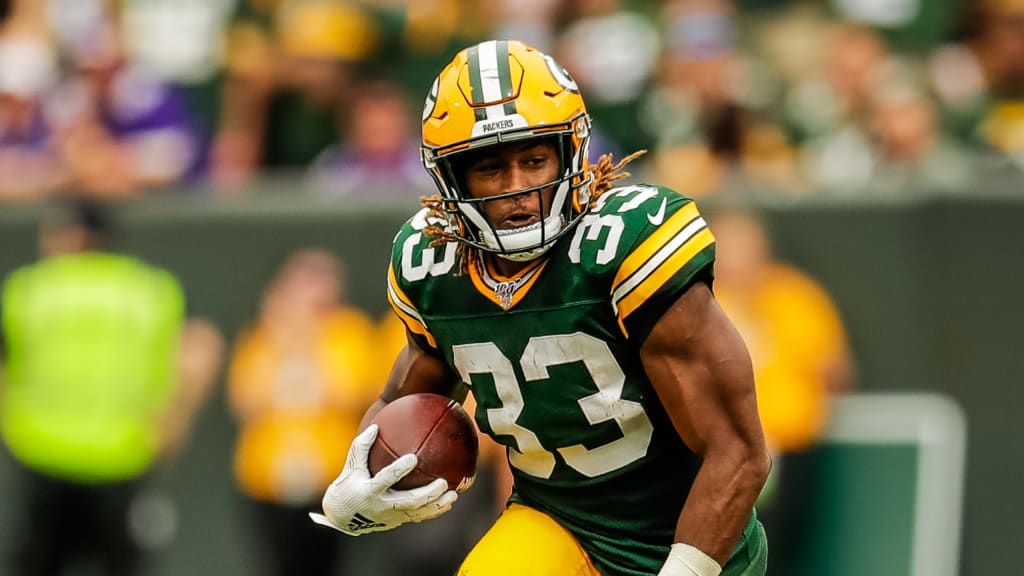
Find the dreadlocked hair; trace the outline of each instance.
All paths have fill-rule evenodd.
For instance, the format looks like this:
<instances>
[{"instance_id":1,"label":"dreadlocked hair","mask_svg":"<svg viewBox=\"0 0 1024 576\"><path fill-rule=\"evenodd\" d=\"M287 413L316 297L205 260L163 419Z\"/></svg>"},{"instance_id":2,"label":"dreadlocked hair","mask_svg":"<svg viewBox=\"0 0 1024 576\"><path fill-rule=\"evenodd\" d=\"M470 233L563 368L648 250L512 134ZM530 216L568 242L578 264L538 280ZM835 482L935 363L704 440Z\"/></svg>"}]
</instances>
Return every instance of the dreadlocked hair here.
<instances>
[{"instance_id":1,"label":"dreadlocked hair","mask_svg":"<svg viewBox=\"0 0 1024 576\"><path fill-rule=\"evenodd\" d=\"M591 185L591 206L603 193L612 188L613 183L628 177L632 174L623 170L626 165L645 154L648 150L642 149L630 154L615 164L612 153L602 154L595 165L587 167L592 180Z\"/></svg>"},{"instance_id":2,"label":"dreadlocked hair","mask_svg":"<svg viewBox=\"0 0 1024 576\"><path fill-rule=\"evenodd\" d=\"M453 274L458 276L468 272L473 253L470 249L470 245L460 241L458 237L446 226L432 223L436 221L448 222L449 218L444 206L444 199L439 193L434 195L420 197L420 202L428 211L426 217L428 224L422 231L431 241L428 246L435 247L451 242L456 242L456 257L457 265Z\"/></svg>"},{"instance_id":3,"label":"dreadlocked hair","mask_svg":"<svg viewBox=\"0 0 1024 576\"><path fill-rule=\"evenodd\" d=\"M611 153L602 154L595 164L586 168L590 178L591 199L589 207L593 206L597 199L605 192L613 188L613 183L629 177L632 173L622 170L625 166L646 153L645 148L634 152L616 162ZM456 253L457 265L455 275L467 273L475 255L470 245L463 242L446 226L430 223L423 230L423 234L432 239L428 247L434 247L451 242L457 242ZM420 204L428 209L427 222L438 221L449 222L448 213L444 207L445 199L439 194L420 197Z\"/></svg>"}]
</instances>

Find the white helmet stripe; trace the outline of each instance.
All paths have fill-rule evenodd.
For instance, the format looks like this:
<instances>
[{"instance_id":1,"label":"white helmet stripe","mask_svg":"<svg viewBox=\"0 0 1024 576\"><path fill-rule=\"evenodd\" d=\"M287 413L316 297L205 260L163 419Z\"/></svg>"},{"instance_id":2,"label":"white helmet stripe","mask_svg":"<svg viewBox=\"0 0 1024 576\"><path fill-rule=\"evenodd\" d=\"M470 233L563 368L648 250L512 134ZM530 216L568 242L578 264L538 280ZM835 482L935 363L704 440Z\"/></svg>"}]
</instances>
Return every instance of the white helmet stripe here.
<instances>
[{"instance_id":1,"label":"white helmet stripe","mask_svg":"<svg viewBox=\"0 0 1024 576\"><path fill-rule=\"evenodd\" d=\"M479 44L479 52L481 89L484 102L495 102L503 99L500 70L498 65L497 41L488 41ZM505 117L504 105L498 104L486 107L487 120ZM507 51L504 56L507 57Z\"/></svg>"}]
</instances>

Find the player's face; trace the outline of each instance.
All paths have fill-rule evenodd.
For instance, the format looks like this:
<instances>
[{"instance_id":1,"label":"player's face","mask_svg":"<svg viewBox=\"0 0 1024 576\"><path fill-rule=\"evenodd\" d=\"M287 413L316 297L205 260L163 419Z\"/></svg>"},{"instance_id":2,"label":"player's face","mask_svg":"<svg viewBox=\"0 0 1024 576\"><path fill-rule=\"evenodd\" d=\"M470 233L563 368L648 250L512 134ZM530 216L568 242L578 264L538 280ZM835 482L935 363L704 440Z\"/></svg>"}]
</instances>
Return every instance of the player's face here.
<instances>
[{"instance_id":1,"label":"player's face","mask_svg":"<svg viewBox=\"0 0 1024 576\"><path fill-rule=\"evenodd\" d=\"M466 186L470 197L480 199L493 197L550 183L557 179L559 172L559 156L554 144L549 141L532 141L505 144L488 148L486 152L468 160L465 176ZM513 229L536 223L549 214L554 189L552 185L542 190L504 197L483 203L485 215L497 229Z\"/></svg>"}]
</instances>

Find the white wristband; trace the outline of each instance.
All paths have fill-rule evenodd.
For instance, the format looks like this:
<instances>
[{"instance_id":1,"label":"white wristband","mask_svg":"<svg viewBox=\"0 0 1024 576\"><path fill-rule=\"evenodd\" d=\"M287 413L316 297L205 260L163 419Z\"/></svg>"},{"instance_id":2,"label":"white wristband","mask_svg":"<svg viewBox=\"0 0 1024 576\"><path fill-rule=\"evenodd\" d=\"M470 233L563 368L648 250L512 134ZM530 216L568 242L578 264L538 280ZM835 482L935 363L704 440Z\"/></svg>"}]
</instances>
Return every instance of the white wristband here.
<instances>
[{"instance_id":1,"label":"white wristband","mask_svg":"<svg viewBox=\"0 0 1024 576\"><path fill-rule=\"evenodd\" d=\"M669 555L657 576L719 576L722 570L721 566L712 558L697 548L686 543L676 543L671 546Z\"/></svg>"}]
</instances>

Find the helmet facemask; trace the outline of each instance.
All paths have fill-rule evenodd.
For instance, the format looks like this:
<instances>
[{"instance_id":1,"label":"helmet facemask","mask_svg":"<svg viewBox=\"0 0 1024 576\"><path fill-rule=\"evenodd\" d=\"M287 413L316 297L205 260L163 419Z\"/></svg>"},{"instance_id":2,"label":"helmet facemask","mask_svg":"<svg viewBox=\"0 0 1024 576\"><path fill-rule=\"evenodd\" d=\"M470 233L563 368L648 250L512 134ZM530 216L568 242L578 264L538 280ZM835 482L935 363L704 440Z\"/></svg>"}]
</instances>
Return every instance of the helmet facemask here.
<instances>
[{"instance_id":1,"label":"helmet facemask","mask_svg":"<svg viewBox=\"0 0 1024 576\"><path fill-rule=\"evenodd\" d=\"M545 253L553 243L573 227L582 216L588 200L589 179L578 158L573 157L572 133L568 134L556 132L538 136L528 132L502 134L492 143L474 146L466 150L436 160L435 180L443 193L445 210L449 218L449 224L460 241L512 261L529 261ZM558 175L554 180L527 188L484 198L472 198L465 183L465 173L468 157L484 151L489 147L535 139L552 141L558 158ZM539 221L518 228L500 229L487 217L487 204L529 194L536 194L541 211ZM577 153L586 154L586 141ZM545 195L550 195L550 202L545 202Z\"/></svg>"}]
</instances>

